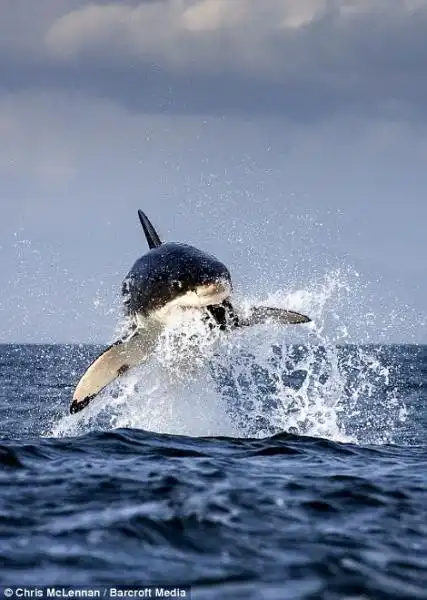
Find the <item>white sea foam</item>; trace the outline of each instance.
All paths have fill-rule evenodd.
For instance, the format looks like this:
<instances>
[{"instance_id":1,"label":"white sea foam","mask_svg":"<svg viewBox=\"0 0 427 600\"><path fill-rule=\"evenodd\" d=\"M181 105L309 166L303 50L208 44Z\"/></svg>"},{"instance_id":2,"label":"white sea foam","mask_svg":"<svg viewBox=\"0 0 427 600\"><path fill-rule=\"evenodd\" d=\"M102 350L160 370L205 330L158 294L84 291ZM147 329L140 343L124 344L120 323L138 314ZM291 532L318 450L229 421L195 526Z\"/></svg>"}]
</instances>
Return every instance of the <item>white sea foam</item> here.
<instances>
[{"instance_id":1,"label":"white sea foam","mask_svg":"<svg viewBox=\"0 0 427 600\"><path fill-rule=\"evenodd\" d=\"M375 348L355 346L344 351L338 347L348 340L348 324L341 315L343 301L352 291L351 276L333 271L311 290L278 291L263 298L243 298L239 308L244 311L254 304L264 304L297 310L311 316L314 323L302 326L282 326L271 323L239 330L228 335L211 329L193 311L177 312L159 339L155 352L147 363L135 369L102 394L80 413L62 418L52 429L53 436L74 435L93 429L129 427L164 433L198 436L213 436L262 437L284 431L342 441L381 443L392 440L395 425L405 417L405 408L394 390L389 389L390 366L383 362Z\"/></svg>"}]
</instances>

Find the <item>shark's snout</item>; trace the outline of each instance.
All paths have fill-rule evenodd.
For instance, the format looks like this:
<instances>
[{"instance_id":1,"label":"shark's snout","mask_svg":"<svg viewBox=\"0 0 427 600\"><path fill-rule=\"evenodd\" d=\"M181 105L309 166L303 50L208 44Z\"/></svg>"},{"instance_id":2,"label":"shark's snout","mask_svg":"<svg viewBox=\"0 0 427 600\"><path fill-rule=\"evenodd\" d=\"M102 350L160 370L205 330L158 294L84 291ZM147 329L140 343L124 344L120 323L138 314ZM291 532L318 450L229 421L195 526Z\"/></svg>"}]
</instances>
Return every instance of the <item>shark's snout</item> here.
<instances>
[{"instance_id":1,"label":"shark's snout","mask_svg":"<svg viewBox=\"0 0 427 600\"><path fill-rule=\"evenodd\" d=\"M201 285L196 288L196 293L200 298L204 298L209 297L220 295L227 297L231 294L231 284L227 281L223 280L212 283Z\"/></svg>"}]
</instances>

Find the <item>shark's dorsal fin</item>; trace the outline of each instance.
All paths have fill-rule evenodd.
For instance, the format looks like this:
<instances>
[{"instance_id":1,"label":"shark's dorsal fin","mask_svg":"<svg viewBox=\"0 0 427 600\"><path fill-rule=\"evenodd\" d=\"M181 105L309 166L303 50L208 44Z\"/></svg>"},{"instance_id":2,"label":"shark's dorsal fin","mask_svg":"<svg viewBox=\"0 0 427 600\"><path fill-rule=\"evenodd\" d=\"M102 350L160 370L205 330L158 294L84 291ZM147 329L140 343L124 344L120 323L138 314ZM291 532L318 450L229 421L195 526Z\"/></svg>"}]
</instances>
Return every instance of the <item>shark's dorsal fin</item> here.
<instances>
[{"instance_id":1,"label":"shark's dorsal fin","mask_svg":"<svg viewBox=\"0 0 427 600\"><path fill-rule=\"evenodd\" d=\"M139 209L138 212L139 218L145 234L150 249L156 248L162 244L162 243L155 229L150 221L143 211Z\"/></svg>"}]
</instances>

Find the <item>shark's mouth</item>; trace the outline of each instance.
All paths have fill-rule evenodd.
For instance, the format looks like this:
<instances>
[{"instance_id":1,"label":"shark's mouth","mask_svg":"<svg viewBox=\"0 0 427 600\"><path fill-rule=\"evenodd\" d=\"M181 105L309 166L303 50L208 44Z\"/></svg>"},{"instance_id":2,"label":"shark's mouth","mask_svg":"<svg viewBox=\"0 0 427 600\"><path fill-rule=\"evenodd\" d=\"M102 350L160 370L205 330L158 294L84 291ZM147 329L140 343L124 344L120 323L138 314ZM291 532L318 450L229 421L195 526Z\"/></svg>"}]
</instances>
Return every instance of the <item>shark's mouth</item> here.
<instances>
[{"instance_id":1,"label":"shark's mouth","mask_svg":"<svg viewBox=\"0 0 427 600\"><path fill-rule=\"evenodd\" d=\"M195 289L188 291L184 294L178 295L163 306L152 312L150 316L156 320L165 323L171 314L177 309L203 309L209 306L219 305L230 296L232 290L230 282L224 281L219 281L212 283L199 285ZM138 314L135 315L137 323L140 319Z\"/></svg>"},{"instance_id":2,"label":"shark's mouth","mask_svg":"<svg viewBox=\"0 0 427 600\"><path fill-rule=\"evenodd\" d=\"M203 285L196 287L195 293L200 302L203 306L220 303L228 297L231 293L231 286L228 282L224 281L219 281L217 282Z\"/></svg>"},{"instance_id":3,"label":"shark's mouth","mask_svg":"<svg viewBox=\"0 0 427 600\"><path fill-rule=\"evenodd\" d=\"M212 305L220 304L231 295L231 286L229 282L225 281L218 281L213 283L199 285L195 289L178 296L164 306L161 310L161 312L165 311L167 312L172 308L176 307L187 308L203 308Z\"/></svg>"},{"instance_id":4,"label":"shark's mouth","mask_svg":"<svg viewBox=\"0 0 427 600\"><path fill-rule=\"evenodd\" d=\"M220 280L213 283L201 284L194 289L182 294L176 296L165 304L152 311L147 315L138 311L133 313L132 317L137 327L145 325L147 321L153 319L158 322L165 323L176 309L203 309L209 306L213 306L221 304L230 297L232 290L231 283L225 280Z\"/></svg>"}]
</instances>

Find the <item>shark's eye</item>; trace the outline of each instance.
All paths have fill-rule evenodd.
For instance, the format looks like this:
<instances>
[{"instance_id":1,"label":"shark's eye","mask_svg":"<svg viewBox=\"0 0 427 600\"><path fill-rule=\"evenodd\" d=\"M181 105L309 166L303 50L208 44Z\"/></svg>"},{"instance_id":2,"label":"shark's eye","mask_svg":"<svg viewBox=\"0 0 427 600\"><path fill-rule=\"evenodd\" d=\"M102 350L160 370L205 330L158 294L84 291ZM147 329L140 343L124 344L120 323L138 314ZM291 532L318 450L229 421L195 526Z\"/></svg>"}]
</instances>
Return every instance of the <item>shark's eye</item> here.
<instances>
[{"instance_id":1,"label":"shark's eye","mask_svg":"<svg viewBox=\"0 0 427 600\"><path fill-rule=\"evenodd\" d=\"M172 283L172 287L174 291L180 291L182 287L182 282L178 280L173 280Z\"/></svg>"}]
</instances>

